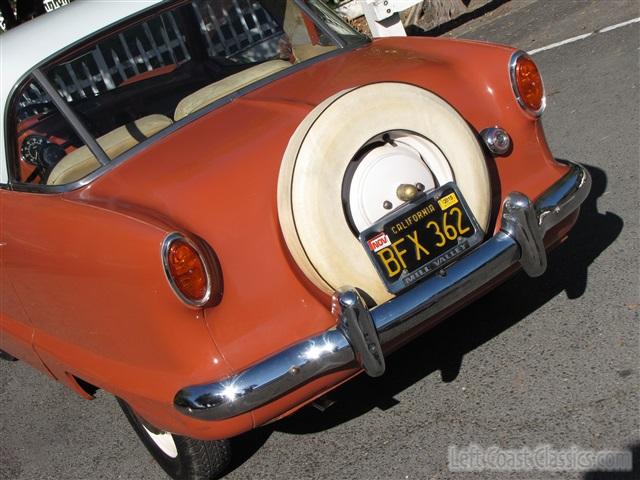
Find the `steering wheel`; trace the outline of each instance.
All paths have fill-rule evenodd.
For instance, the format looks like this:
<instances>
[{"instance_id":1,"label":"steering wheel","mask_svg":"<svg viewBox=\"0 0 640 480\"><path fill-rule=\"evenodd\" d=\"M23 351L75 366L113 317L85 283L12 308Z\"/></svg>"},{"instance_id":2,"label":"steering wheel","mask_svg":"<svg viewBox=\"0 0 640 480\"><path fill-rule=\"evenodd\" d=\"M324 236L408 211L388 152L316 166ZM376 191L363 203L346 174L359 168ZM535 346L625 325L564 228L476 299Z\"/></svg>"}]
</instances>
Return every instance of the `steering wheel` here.
<instances>
[{"instance_id":1,"label":"steering wheel","mask_svg":"<svg viewBox=\"0 0 640 480\"><path fill-rule=\"evenodd\" d=\"M42 135L34 135L26 136L22 142L20 154L23 161L35 167L32 172L25 181L30 183L40 177L40 183L45 183L47 178L51 171L66 154L65 145L60 145L53 143L46 137Z\"/></svg>"}]
</instances>

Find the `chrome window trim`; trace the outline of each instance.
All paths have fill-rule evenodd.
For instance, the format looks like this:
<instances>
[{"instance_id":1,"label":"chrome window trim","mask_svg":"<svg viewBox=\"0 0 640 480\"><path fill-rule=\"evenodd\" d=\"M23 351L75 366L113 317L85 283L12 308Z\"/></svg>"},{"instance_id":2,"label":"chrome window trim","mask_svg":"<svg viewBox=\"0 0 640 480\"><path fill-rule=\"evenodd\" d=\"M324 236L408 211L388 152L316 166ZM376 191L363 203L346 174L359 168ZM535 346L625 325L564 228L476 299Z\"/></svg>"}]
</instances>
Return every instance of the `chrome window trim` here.
<instances>
[{"instance_id":1,"label":"chrome window trim","mask_svg":"<svg viewBox=\"0 0 640 480\"><path fill-rule=\"evenodd\" d=\"M530 55L524 51L518 50L513 52L509 61L509 74L511 81L512 89L518 104L527 113L536 118L540 117L546 108L546 92L541 73L540 76L543 92L541 106L538 110L534 110L527 106L523 100L518 88L516 80L516 67L518 59L522 57L526 57L531 59Z\"/></svg>"},{"instance_id":2,"label":"chrome window trim","mask_svg":"<svg viewBox=\"0 0 640 480\"><path fill-rule=\"evenodd\" d=\"M18 81L12 86L7 97L7 101L5 104L5 110L1 113L3 114L1 127L5 128L5 134L4 138L5 142L5 158L0 158L0 161L5 161L8 176L6 184L0 183L0 189L16 190L12 184L11 179L15 174L15 162L9 162L8 159L11 158L17 154L11 146L15 143L9 141L9 137L14 138L16 133L12 130L9 130L9 123L11 108L18 91L22 89L30 81L35 81L31 71L28 71L20 77ZM11 136L7 134L11 132Z\"/></svg>"},{"instance_id":3,"label":"chrome window trim","mask_svg":"<svg viewBox=\"0 0 640 480\"><path fill-rule=\"evenodd\" d=\"M17 183L11 180L11 175L6 184L0 184L0 189L32 193L57 194L73 191L82 188L113 169L133 156L139 154L151 145L190 123L244 95L305 68L325 60L359 48L370 43L370 39L363 35L361 41L348 45L341 39L335 50L316 56L259 80L225 96L180 120L176 122L103 165L86 176L74 182L62 185L49 185ZM135 18L145 16L152 10L166 8L168 2L162 2L134 14L117 23L104 28L68 46L64 50L57 52L38 64L31 70L25 73L19 82L13 86L7 101L4 114L5 124L5 153L7 158L0 160L6 162L10 156L15 155L12 141L15 136L6 121L19 86L26 79L33 76L35 71L40 69L60 56L86 42L91 38L102 35L122 24L130 22ZM324 32L324 28L330 29L319 20L317 14L302 0L294 0L298 6L305 5L300 9L309 15ZM335 34L332 29L330 33L326 32L332 39ZM74 125L71 120L65 116L66 120ZM99 158L93 150L89 147L93 154ZM56 96L61 98L56 90Z\"/></svg>"},{"instance_id":4,"label":"chrome window trim","mask_svg":"<svg viewBox=\"0 0 640 480\"><path fill-rule=\"evenodd\" d=\"M325 24L318 16L315 9L306 4L303 0L294 0L294 2L302 12L308 15L316 24L331 40L337 44L338 48L343 48L347 46L347 43L332 29Z\"/></svg>"},{"instance_id":5,"label":"chrome window trim","mask_svg":"<svg viewBox=\"0 0 640 480\"><path fill-rule=\"evenodd\" d=\"M181 301L190 307L197 308L201 308L208 305L212 298L213 278L208 256L203 251L201 247L188 237L178 232L170 232L164 239L161 246L161 257L164 272L172 290ZM167 262L168 258L169 249L172 243L177 240L183 241L194 249L197 253L204 268L207 281L207 286L205 294L201 299L197 301L187 298L178 288L170 272L169 266Z\"/></svg>"}]
</instances>

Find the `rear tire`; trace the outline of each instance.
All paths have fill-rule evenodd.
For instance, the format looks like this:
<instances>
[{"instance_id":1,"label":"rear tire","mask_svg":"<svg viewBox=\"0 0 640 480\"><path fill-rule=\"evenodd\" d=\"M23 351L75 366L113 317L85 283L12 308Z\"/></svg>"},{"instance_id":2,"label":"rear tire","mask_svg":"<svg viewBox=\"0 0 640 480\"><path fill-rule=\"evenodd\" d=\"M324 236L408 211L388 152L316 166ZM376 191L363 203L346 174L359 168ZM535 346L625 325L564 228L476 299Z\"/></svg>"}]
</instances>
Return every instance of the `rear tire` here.
<instances>
[{"instance_id":1,"label":"rear tire","mask_svg":"<svg viewBox=\"0 0 640 480\"><path fill-rule=\"evenodd\" d=\"M138 416L126 402L118 398L118 402L129 422L140 439L152 456L171 478L175 480L212 480L220 478L228 466L231 458L231 452L229 440L221 440L205 441L161 431Z\"/></svg>"}]
</instances>

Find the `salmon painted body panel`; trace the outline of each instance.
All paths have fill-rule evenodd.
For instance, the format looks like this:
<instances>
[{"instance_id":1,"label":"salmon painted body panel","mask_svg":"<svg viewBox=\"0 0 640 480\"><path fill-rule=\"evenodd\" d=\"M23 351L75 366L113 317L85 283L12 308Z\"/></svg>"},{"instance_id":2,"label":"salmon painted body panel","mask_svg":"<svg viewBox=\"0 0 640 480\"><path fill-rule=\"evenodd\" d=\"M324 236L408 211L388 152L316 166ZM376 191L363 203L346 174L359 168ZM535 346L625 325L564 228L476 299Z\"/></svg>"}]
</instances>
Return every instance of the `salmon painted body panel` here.
<instances>
[{"instance_id":1,"label":"salmon painted body panel","mask_svg":"<svg viewBox=\"0 0 640 480\"><path fill-rule=\"evenodd\" d=\"M540 121L524 113L514 98L508 70L511 48L471 42L422 38L381 39L350 51L320 59L227 103L159 138L115 168L79 189L52 195L2 190L3 288L11 288L12 309L3 307L1 348L51 372L56 379L73 387L73 375L127 400L143 417L162 429L197 438L228 438L291 412L359 372L355 367L327 374L252 411L223 420L207 421L180 415L173 406L175 393L182 388L229 377L300 341L337 326L330 309L331 299L306 280L289 255L279 226L276 194L281 158L294 131L313 107L342 90L377 82L401 82L415 85L440 95L464 117L475 132L498 125L510 133L514 150L504 158L487 156L493 191L492 228L497 234L502 202L508 193L517 191L534 200L568 171L568 167L555 161L547 146ZM201 309L186 308L173 294L163 272L160 254L163 237L174 231L187 232L206 241L218 256L224 280L224 296L219 306ZM564 238L575 216L544 240L550 244ZM445 315L428 322L423 331Z\"/></svg>"}]
</instances>

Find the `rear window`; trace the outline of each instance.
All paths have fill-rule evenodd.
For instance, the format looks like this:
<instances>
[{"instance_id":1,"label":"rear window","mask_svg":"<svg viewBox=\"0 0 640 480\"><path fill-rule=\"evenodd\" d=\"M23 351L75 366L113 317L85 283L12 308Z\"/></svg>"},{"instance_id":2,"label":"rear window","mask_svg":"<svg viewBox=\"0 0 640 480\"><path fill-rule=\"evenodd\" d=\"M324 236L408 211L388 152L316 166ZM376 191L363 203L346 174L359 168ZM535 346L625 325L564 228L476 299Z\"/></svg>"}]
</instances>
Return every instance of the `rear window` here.
<instances>
[{"instance_id":1,"label":"rear window","mask_svg":"<svg viewBox=\"0 0 640 480\"><path fill-rule=\"evenodd\" d=\"M304 61L351 43L358 35L321 6L309 1L309 6L323 22L320 26L291 0L191 0L170 8L163 8L138 22L65 55L44 70L45 76L111 160L178 121L235 91ZM39 165L41 174L34 180L31 176L14 178L18 182L34 181L50 185L73 183L100 167L89 150L73 154L81 144L76 134L70 134L65 144L70 146L56 164ZM35 127L41 136L49 135L37 119L46 117L52 125L59 114L41 88L34 83L26 87L14 112L16 128L26 123ZM25 151L18 135L17 152ZM36 152L29 157L31 161L43 156ZM88 163L82 168L69 165L79 162ZM19 164L13 171L24 171ZM16 162L24 161L18 154Z\"/></svg>"}]
</instances>

